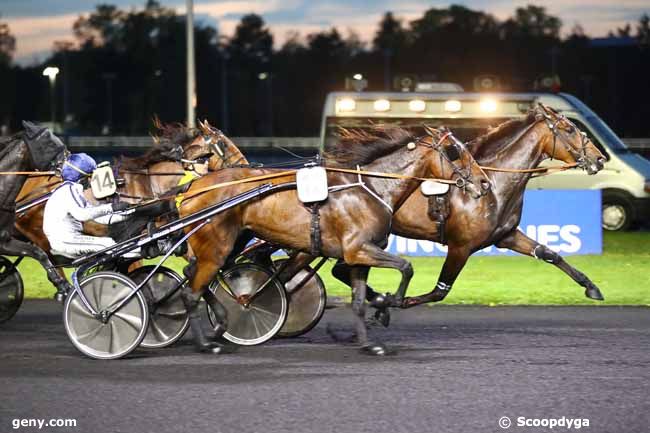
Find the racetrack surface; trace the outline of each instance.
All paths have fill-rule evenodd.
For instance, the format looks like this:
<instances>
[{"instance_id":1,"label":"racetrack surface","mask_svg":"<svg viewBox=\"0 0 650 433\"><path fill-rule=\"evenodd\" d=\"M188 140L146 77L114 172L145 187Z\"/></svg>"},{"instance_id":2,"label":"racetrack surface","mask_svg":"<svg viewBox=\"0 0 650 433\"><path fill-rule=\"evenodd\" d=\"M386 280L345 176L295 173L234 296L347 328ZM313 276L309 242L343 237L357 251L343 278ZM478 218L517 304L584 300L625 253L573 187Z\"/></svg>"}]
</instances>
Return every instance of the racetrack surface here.
<instances>
[{"instance_id":1,"label":"racetrack surface","mask_svg":"<svg viewBox=\"0 0 650 433\"><path fill-rule=\"evenodd\" d=\"M115 361L96 361L85 358L68 342L61 320L60 307L52 301L29 300L13 320L0 326L0 432L40 430L25 428L12 430L13 418L76 418L77 428L42 428L41 432L268 432L499 432L498 419L508 415L513 423L508 432L569 431L561 427L517 427L517 418L589 418L588 432L650 432L650 309L639 307L422 307L394 313L390 329L373 328L370 333L398 350L393 357L373 358L359 354L354 346L334 343L324 330L328 322L343 330L351 327L351 313L348 307L329 309L318 327L303 338L275 341L259 347L243 348L235 354L216 356L194 354L188 336L172 348L151 351L139 350L126 359Z\"/></svg>"}]
</instances>

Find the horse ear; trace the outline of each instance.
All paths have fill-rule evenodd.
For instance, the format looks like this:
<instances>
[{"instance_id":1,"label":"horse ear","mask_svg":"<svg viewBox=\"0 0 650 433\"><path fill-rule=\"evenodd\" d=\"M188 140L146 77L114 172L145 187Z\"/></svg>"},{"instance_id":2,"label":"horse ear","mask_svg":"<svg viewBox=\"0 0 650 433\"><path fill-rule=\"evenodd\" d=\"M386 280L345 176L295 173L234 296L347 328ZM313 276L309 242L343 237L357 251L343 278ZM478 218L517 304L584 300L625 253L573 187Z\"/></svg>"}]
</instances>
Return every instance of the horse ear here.
<instances>
[{"instance_id":1,"label":"horse ear","mask_svg":"<svg viewBox=\"0 0 650 433\"><path fill-rule=\"evenodd\" d=\"M26 132L28 137L32 138L38 135L44 130L47 129L43 126L29 121L22 120L23 129L24 128Z\"/></svg>"},{"instance_id":2,"label":"horse ear","mask_svg":"<svg viewBox=\"0 0 650 433\"><path fill-rule=\"evenodd\" d=\"M439 132L436 129L424 124L423 127L425 131L428 135L433 136Z\"/></svg>"}]
</instances>

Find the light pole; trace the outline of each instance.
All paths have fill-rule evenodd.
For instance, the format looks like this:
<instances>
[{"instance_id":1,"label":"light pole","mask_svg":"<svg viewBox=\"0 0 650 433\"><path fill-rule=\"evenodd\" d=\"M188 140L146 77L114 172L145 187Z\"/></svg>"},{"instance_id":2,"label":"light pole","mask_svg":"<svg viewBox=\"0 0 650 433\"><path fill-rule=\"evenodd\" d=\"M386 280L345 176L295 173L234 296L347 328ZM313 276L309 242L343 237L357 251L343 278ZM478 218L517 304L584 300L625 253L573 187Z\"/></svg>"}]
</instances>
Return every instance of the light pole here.
<instances>
[{"instance_id":1,"label":"light pole","mask_svg":"<svg viewBox=\"0 0 650 433\"><path fill-rule=\"evenodd\" d=\"M194 39L193 0L186 0L186 44L187 84L187 125L190 129L195 127L196 88L195 83L195 66Z\"/></svg>"},{"instance_id":2,"label":"light pole","mask_svg":"<svg viewBox=\"0 0 650 433\"><path fill-rule=\"evenodd\" d=\"M47 66L43 71L43 76L47 76L49 78L50 88L50 105L51 119L52 129L54 129L56 113L55 94L55 87L56 77L59 72L59 68L54 66Z\"/></svg>"}]
</instances>

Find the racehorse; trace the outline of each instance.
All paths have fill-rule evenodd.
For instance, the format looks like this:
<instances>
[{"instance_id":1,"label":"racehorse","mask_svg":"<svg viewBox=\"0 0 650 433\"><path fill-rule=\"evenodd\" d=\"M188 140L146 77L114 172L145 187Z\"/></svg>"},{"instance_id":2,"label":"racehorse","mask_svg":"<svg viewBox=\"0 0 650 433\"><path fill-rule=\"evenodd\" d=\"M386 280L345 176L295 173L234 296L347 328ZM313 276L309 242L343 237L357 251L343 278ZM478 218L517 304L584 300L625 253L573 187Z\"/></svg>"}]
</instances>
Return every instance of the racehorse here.
<instances>
[{"instance_id":1,"label":"racehorse","mask_svg":"<svg viewBox=\"0 0 650 433\"><path fill-rule=\"evenodd\" d=\"M528 237L518 229L522 212L525 186L538 165L545 159L556 159L583 169L593 175L603 168L605 157L589 139L569 120L546 106L540 105L530 111L526 118L507 121L467 145L477 161L483 166L489 166L495 168L488 173L493 186L490 193L478 200L467 200L457 191L451 191L448 196L450 212L442 234L436 221L429 213L430 200L417 190L412 194L394 216L392 230L394 234L410 238L430 240L448 245L448 252L435 288L429 294L405 299L402 306L407 308L427 302L440 302L446 297L471 254L490 245L509 249L553 264L569 275L572 279L585 288L585 295L590 299L603 300L602 292L585 275L571 266L557 253ZM334 276L346 283L350 281L349 270L343 263L337 263L333 270ZM375 298L377 294L369 290L369 298Z\"/></svg>"},{"instance_id":2,"label":"racehorse","mask_svg":"<svg viewBox=\"0 0 650 433\"><path fill-rule=\"evenodd\" d=\"M241 204L214 216L188 239L195 256L185 270L190 284L183 289L182 296L190 316L190 323L198 351L220 353L224 347L207 339L201 327L198 305L199 297L204 296L217 316L217 336L227 328L226 311L208 288L226 261L242 231L251 230L259 237L287 248L312 252L316 249L324 256L342 258L352 266L354 299L353 304L358 340L364 353L375 355L386 355L386 348L381 344L368 342L364 319L365 307L366 278L370 267L385 267L399 270L402 276L395 300L400 304L413 273L410 263L381 249L386 244L394 209L398 208L419 183L417 177L430 176L456 178L470 196L477 198L489 191L489 181L467 150L446 131L429 129L424 137L414 137L404 129L384 130L385 138L369 134L352 134L342 137L325 157L328 185L348 185L349 189L332 193L320 206L320 211L310 210L300 202L294 189L280 191ZM193 184L179 209L180 216L185 216L266 182L286 185L294 181L294 175L279 170L241 168L224 170L201 178ZM392 179L340 172L341 167L360 167L375 172L400 172L405 177ZM280 176L269 180L246 181L251 176ZM219 189L220 182L245 181ZM314 227L314 218L319 220L318 231Z\"/></svg>"},{"instance_id":3,"label":"racehorse","mask_svg":"<svg viewBox=\"0 0 650 433\"><path fill-rule=\"evenodd\" d=\"M67 151L63 142L47 128L28 122L23 121L24 132L15 135L3 141L0 153L0 180L0 254L23 257L28 256L37 260L46 271L49 281L56 286L58 290L68 290L70 286L65 278L57 272L45 251L39 246L16 239L14 228L16 218L15 211L16 198L27 179L27 174L13 174L33 170L45 171L53 169L59 170L65 160Z\"/></svg>"},{"instance_id":4,"label":"racehorse","mask_svg":"<svg viewBox=\"0 0 650 433\"><path fill-rule=\"evenodd\" d=\"M134 203L158 197L176 186L184 174L182 160L190 164L201 162L207 157L209 170L216 171L229 166L247 162L243 155L230 139L207 122L199 122L199 129L190 129L182 125L171 125L155 124L162 134L154 139L156 145L143 155L135 158L121 157L116 160L114 165L116 169L118 178L124 179L124 185L117 190L124 200ZM25 238L49 254L50 246L42 229L44 205L31 207L17 216L16 228ZM56 188L62 182L58 176L32 178L27 180L17 199L23 202L43 195ZM84 223L84 233L97 236L109 236L108 226L89 221ZM59 270L60 276L64 278L63 271Z\"/></svg>"}]
</instances>

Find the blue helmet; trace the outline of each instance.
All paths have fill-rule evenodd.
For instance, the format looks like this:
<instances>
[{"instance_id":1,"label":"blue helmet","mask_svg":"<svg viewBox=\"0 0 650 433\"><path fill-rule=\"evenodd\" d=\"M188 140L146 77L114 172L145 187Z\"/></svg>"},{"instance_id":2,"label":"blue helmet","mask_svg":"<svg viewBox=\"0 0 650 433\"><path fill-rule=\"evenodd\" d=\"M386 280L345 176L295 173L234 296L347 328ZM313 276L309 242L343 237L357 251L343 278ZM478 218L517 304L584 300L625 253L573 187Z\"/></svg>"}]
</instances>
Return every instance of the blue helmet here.
<instances>
[{"instance_id":1,"label":"blue helmet","mask_svg":"<svg viewBox=\"0 0 650 433\"><path fill-rule=\"evenodd\" d=\"M94 159L85 153L78 153L74 154L71 154L64 164L61 173L63 180L73 182L77 182L84 177L91 175L94 170L96 169L97 165Z\"/></svg>"}]
</instances>

